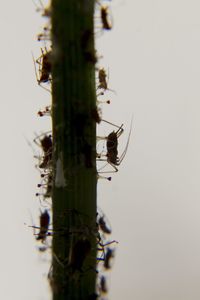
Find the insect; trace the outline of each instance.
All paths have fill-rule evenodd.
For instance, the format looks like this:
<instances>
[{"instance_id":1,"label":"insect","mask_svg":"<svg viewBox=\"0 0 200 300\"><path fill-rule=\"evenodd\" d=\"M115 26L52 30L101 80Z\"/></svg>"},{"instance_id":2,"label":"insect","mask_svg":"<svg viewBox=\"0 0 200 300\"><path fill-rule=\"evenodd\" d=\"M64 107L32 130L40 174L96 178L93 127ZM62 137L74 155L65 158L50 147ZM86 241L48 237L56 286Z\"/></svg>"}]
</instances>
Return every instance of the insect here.
<instances>
[{"instance_id":1,"label":"insect","mask_svg":"<svg viewBox=\"0 0 200 300\"><path fill-rule=\"evenodd\" d=\"M112 22L109 20L110 18L108 10L110 8L107 6L101 6L101 12L100 10L102 24L102 28L106 30L111 30L112 28Z\"/></svg>"},{"instance_id":2,"label":"insect","mask_svg":"<svg viewBox=\"0 0 200 300\"><path fill-rule=\"evenodd\" d=\"M107 90L108 86L107 88L107 81L106 79L107 75L104 68L100 68L98 74L98 78L99 82L98 89L102 89Z\"/></svg>"},{"instance_id":3,"label":"insect","mask_svg":"<svg viewBox=\"0 0 200 300\"><path fill-rule=\"evenodd\" d=\"M69 266L72 267L73 271L82 271L82 267L84 262L86 258L89 254L91 250L91 245L90 241L86 238L82 238L78 240L77 240L73 246L72 248L71 255L69 263Z\"/></svg>"},{"instance_id":4,"label":"insect","mask_svg":"<svg viewBox=\"0 0 200 300\"><path fill-rule=\"evenodd\" d=\"M111 267L111 262L110 262L113 257L114 259L114 250L110 248L107 248L106 251L104 259L104 268L106 269L110 269Z\"/></svg>"},{"instance_id":5,"label":"insect","mask_svg":"<svg viewBox=\"0 0 200 300\"><path fill-rule=\"evenodd\" d=\"M97 219L97 224L99 228L102 232L107 234L111 234L112 230L111 231L111 227L107 218L100 208L98 208Z\"/></svg>"},{"instance_id":6,"label":"insect","mask_svg":"<svg viewBox=\"0 0 200 300\"><path fill-rule=\"evenodd\" d=\"M41 212L40 219L40 229L39 233L37 237L37 240L42 240L43 242L46 238L48 234L49 223L50 221L50 216L47 210L45 210L42 214Z\"/></svg>"},{"instance_id":7,"label":"insect","mask_svg":"<svg viewBox=\"0 0 200 300\"><path fill-rule=\"evenodd\" d=\"M98 72L98 76L99 86L98 84L97 89L103 89L104 91L108 90L114 92L115 94L115 91L108 88L107 78L106 80L107 76L108 77L104 68L100 68ZM104 92L103 93L104 95Z\"/></svg>"},{"instance_id":8,"label":"insect","mask_svg":"<svg viewBox=\"0 0 200 300\"><path fill-rule=\"evenodd\" d=\"M36 61L36 63L38 63L40 67L39 70L40 75L39 82L40 83L44 83L50 80L51 68L52 67L51 62L51 58L52 54L51 49L49 52L45 47L45 53L41 47L41 49L42 54Z\"/></svg>"},{"instance_id":9,"label":"insect","mask_svg":"<svg viewBox=\"0 0 200 300\"><path fill-rule=\"evenodd\" d=\"M98 220L98 224L100 229L105 233L107 234L111 234L112 231L111 228L108 227L105 221L105 216L101 216Z\"/></svg>"},{"instance_id":10,"label":"insect","mask_svg":"<svg viewBox=\"0 0 200 300\"><path fill-rule=\"evenodd\" d=\"M42 161L38 167L44 169L48 167L52 160L52 150L53 146L52 141L52 137L51 135L47 135L45 134L41 140L40 138L40 145L43 151L43 157ZM34 141L35 142L38 144L36 141L37 137Z\"/></svg>"},{"instance_id":11,"label":"insect","mask_svg":"<svg viewBox=\"0 0 200 300\"><path fill-rule=\"evenodd\" d=\"M105 276L101 276L100 279L100 284L99 289L100 287L100 292L105 293L109 292L108 291L107 285L106 278Z\"/></svg>"},{"instance_id":12,"label":"insect","mask_svg":"<svg viewBox=\"0 0 200 300\"><path fill-rule=\"evenodd\" d=\"M102 121L103 121L114 126L118 128L118 130L117 131L113 131L105 138L99 138L102 139L106 139L106 144L107 152L105 156L107 157L107 161L113 168L116 173L118 170L117 166L119 166L123 160L126 154L128 147L130 139L130 136L132 128L132 120L130 129L126 146L120 157L118 157L118 138L122 135L124 131L123 127L123 123L121 126L118 126L114 124L102 119ZM101 161L105 159L101 159L101 154L97 155L99 161ZM104 173L109 173L109 171L105 171L107 172L101 172Z\"/></svg>"},{"instance_id":13,"label":"insect","mask_svg":"<svg viewBox=\"0 0 200 300\"><path fill-rule=\"evenodd\" d=\"M35 61L34 57L33 57L35 72L36 78L39 85L46 90L49 91L49 90L45 88L45 87L41 84L46 83L51 81L51 75L52 63L51 65L52 51L50 50L48 51L45 46L45 50L44 50L41 48L42 55L37 59ZM39 66L39 70L38 71L39 75L39 79L38 77L36 67L36 62ZM31 55L33 56L33 54Z\"/></svg>"}]
</instances>

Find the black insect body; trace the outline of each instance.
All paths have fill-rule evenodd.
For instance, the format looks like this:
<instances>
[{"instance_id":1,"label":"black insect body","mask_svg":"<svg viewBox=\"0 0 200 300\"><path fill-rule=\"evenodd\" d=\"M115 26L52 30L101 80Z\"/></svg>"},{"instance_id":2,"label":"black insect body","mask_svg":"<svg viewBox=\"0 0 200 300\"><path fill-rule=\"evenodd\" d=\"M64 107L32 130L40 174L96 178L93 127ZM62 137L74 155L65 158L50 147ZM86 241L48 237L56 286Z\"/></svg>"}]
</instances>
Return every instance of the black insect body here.
<instances>
[{"instance_id":1,"label":"black insect body","mask_svg":"<svg viewBox=\"0 0 200 300\"><path fill-rule=\"evenodd\" d=\"M112 29L112 25L109 21L109 16L108 9L110 9L106 6L101 6L101 12L100 10L101 16L102 26L104 30L110 30Z\"/></svg>"},{"instance_id":2,"label":"black insect body","mask_svg":"<svg viewBox=\"0 0 200 300\"><path fill-rule=\"evenodd\" d=\"M52 160L52 147L53 149L52 139L51 135L45 135L40 141L41 146L44 154L43 157L43 159L40 165L39 164L39 168L47 168L51 162Z\"/></svg>"},{"instance_id":3,"label":"black insect body","mask_svg":"<svg viewBox=\"0 0 200 300\"><path fill-rule=\"evenodd\" d=\"M110 269L111 267L111 259L114 258L114 250L110 249L112 248L107 248L106 251L104 259L104 268L106 269Z\"/></svg>"},{"instance_id":4,"label":"black insect body","mask_svg":"<svg viewBox=\"0 0 200 300\"><path fill-rule=\"evenodd\" d=\"M44 241L46 238L48 234L48 230L50 221L50 216L47 210L46 210L41 214L40 219L40 229L39 233L37 237L37 240L41 240Z\"/></svg>"}]
</instances>

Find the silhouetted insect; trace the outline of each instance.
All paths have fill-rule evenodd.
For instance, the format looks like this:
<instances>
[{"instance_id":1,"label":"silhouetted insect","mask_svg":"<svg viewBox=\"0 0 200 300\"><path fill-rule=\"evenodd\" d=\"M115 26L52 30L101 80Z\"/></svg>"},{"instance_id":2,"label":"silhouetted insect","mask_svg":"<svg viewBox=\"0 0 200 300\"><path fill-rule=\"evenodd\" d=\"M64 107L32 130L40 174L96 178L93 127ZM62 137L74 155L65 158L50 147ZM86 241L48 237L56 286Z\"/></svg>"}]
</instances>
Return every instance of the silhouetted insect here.
<instances>
[{"instance_id":1,"label":"silhouetted insect","mask_svg":"<svg viewBox=\"0 0 200 300\"><path fill-rule=\"evenodd\" d=\"M40 219L40 231L37 237L37 240L42 240L43 242L46 238L48 233L49 224L50 220L50 216L47 210L46 210L41 214Z\"/></svg>"},{"instance_id":2,"label":"silhouetted insect","mask_svg":"<svg viewBox=\"0 0 200 300\"><path fill-rule=\"evenodd\" d=\"M52 160L52 139L51 135L43 135L45 136L41 139L40 140L40 145L43 151L43 157L42 161L39 166L39 168L46 168L48 167Z\"/></svg>"},{"instance_id":3,"label":"silhouetted insect","mask_svg":"<svg viewBox=\"0 0 200 300\"><path fill-rule=\"evenodd\" d=\"M86 258L89 254L91 250L91 244L89 240L85 238L82 238L76 241L72 248L71 255L69 262L69 266L73 268L71 269L74 271L82 271L82 267L84 262Z\"/></svg>"},{"instance_id":4,"label":"silhouetted insect","mask_svg":"<svg viewBox=\"0 0 200 300\"><path fill-rule=\"evenodd\" d=\"M36 63L38 63L40 68L39 69L40 78L39 79L39 83L44 83L50 80L51 69L52 67L51 61L52 51L47 51L46 47L45 49L45 53L42 48L41 50L42 54L36 61Z\"/></svg>"},{"instance_id":5,"label":"silhouetted insect","mask_svg":"<svg viewBox=\"0 0 200 300\"><path fill-rule=\"evenodd\" d=\"M105 293L109 292L108 291L106 280L106 277L105 276L101 276L100 279L100 292Z\"/></svg>"},{"instance_id":6,"label":"silhouetted insect","mask_svg":"<svg viewBox=\"0 0 200 300\"><path fill-rule=\"evenodd\" d=\"M117 166L119 166L123 160L126 154L128 148L130 137L132 126L132 120L131 122L131 126L126 146L120 157L118 157L118 138L122 135L123 131L124 133L123 124L120 126L118 126L105 120L101 120L103 121L114 126L118 128L118 130L116 131L112 131L106 138L102 138L107 140L106 143L107 151L106 155L107 159L107 162L114 168L114 172L117 172L118 170ZM105 159L101 159L101 153L99 157L98 155L100 161ZM104 172L101 173L109 173L109 171L107 172L108 171Z\"/></svg>"},{"instance_id":7,"label":"silhouetted insect","mask_svg":"<svg viewBox=\"0 0 200 300\"><path fill-rule=\"evenodd\" d=\"M115 91L108 88L107 77L107 76L106 72L104 68L100 68L98 72L98 79L99 83L97 87L97 89L103 89L105 91L107 90L111 91L115 93Z\"/></svg>"},{"instance_id":8,"label":"silhouetted insect","mask_svg":"<svg viewBox=\"0 0 200 300\"><path fill-rule=\"evenodd\" d=\"M51 62L52 52L51 50L47 51L46 47L45 50L41 49L42 54L36 61L33 57L35 72L36 78L39 85L43 88L49 92L51 92L41 84L45 83L50 82L51 78L51 69L52 65ZM39 66L39 70L38 71L39 75L39 79L38 77L36 67L36 62ZM33 54L31 55L33 56Z\"/></svg>"},{"instance_id":9,"label":"silhouetted insect","mask_svg":"<svg viewBox=\"0 0 200 300\"><path fill-rule=\"evenodd\" d=\"M108 227L105 221L105 216L101 216L98 220L98 224L100 229L105 233L107 234L111 234L112 230L111 232L111 228Z\"/></svg>"},{"instance_id":10,"label":"silhouetted insect","mask_svg":"<svg viewBox=\"0 0 200 300\"><path fill-rule=\"evenodd\" d=\"M113 257L114 259L114 250L110 248L107 248L106 251L104 259L104 268L106 269L110 269L111 267L111 262L110 262Z\"/></svg>"},{"instance_id":11,"label":"silhouetted insect","mask_svg":"<svg viewBox=\"0 0 200 300\"><path fill-rule=\"evenodd\" d=\"M111 30L112 28L112 24L109 19L110 17L109 18L109 13L108 11L109 7L107 6L101 6L101 12L100 10L102 25L103 29L107 30Z\"/></svg>"}]
</instances>

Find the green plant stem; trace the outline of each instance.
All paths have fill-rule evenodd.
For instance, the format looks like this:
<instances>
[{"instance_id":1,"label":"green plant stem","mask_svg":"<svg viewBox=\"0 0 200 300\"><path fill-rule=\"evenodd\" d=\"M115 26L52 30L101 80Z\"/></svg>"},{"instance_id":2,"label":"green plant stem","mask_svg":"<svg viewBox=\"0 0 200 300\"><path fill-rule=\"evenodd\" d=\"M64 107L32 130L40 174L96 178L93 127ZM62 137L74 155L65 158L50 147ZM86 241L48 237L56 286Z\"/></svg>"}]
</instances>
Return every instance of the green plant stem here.
<instances>
[{"instance_id":1,"label":"green plant stem","mask_svg":"<svg viewBox=\"0 0 200 300\"><path fill-rule=\"evenodd\" d=\"M52 196L53 218L53 228L52 257L53 255L52 272L50 280L52 287L54 300L90 300L95 292L96 276L96 189L97 180L96 163L96 124L92 114L96 109L95 64L94 37L93 33L94 29L93 19L94 9L94 0L52 0L51 7L52 28L51 32L52 40L52 97L53 159L53 187Z\"/></svg>"}]
</instances>

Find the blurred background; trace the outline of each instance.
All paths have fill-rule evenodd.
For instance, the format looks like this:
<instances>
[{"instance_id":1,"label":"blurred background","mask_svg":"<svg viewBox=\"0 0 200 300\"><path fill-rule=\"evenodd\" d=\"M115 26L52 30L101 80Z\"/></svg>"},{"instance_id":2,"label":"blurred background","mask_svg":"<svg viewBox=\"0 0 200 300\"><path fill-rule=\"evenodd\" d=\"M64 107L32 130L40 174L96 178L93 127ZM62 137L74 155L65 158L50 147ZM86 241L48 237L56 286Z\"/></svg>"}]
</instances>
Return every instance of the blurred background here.
<instances>
[{"instance_id":1,"label":"blurred background","mask_svg":"<svg viewBox=\"0 0 200 300\"><path fill-rule=\"evenodd\" d=\"M98 184L98 204L105 213L112 225L113 232L112 237L118 241L113 268L108 274L109 290L108 299L113 300L121 300L123 296L128 299L147 300L200 300L200 190L199 186L200 170L200 141L199 137L200 123L200 84L200 1L172 0L115 0L103 3L110 6L113 19L113 30L97 35L96 46L99 54L104 56L99 61L99 66L103 67L109 72L109 87L117 93L108 92L106 96L111 100L111 105L103 105L103 118L118 125L124 124L125 132L119 139L119 155L126 146L130 129L131 118L133 118L131 135L127 153L117 173L112 174L112 182L101 180ZM39 57L41 44L37 40L36 35L42 31L45 21L36 10L37 2L22 0L3 3L0 12L1 55L0 60L1 103L0 118L1 154L0 158L1 176L0 226L1 232L0 279L1 283L0 298L6 300L14 299L49 300L51 296L46 278L50 265L50 256L47 252L39 253L32 228L27 225L38 225L39 202L35 195L40 178L35 166L37 162L33 157L40 149L31 142L36 135L50 129L50 117L39 118L36 113L50 102L50 94L38 86L35 74L32 53L35 58Z\"/></svg>"}]
</instances>

